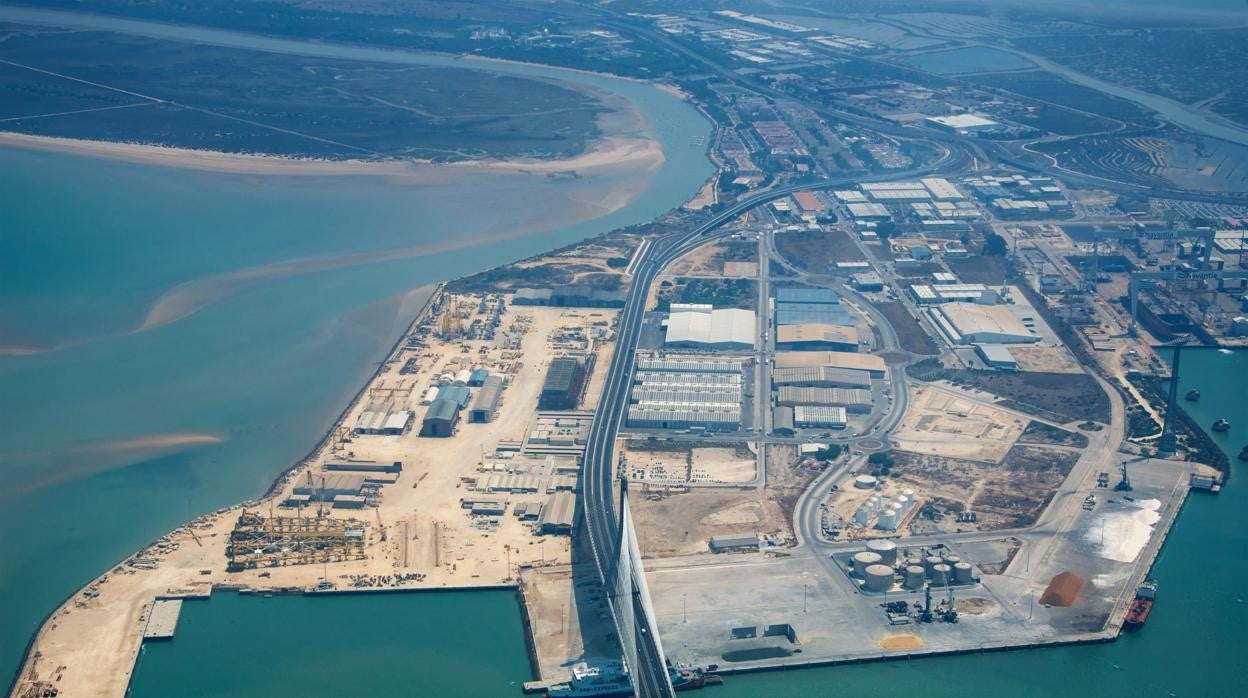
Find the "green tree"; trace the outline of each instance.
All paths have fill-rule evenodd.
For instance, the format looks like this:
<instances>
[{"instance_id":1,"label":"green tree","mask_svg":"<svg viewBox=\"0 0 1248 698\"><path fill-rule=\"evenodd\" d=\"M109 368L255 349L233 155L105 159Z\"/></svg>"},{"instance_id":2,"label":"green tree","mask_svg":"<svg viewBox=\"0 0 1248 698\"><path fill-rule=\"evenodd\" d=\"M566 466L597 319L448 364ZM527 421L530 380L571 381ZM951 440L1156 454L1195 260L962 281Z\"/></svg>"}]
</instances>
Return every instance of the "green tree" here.
<instances>
[{"instance_id":1,"label":"green tree","mask_svg":"<svg viewBox=\"0 0 1248 698\"><path fill-rule=\"evenodd\" d=\"M983 252L984 256L1005 256L1008 250L1006 241L1003 237L993 232L989 232L986 237Z\"/></svg>"}]
</instances>

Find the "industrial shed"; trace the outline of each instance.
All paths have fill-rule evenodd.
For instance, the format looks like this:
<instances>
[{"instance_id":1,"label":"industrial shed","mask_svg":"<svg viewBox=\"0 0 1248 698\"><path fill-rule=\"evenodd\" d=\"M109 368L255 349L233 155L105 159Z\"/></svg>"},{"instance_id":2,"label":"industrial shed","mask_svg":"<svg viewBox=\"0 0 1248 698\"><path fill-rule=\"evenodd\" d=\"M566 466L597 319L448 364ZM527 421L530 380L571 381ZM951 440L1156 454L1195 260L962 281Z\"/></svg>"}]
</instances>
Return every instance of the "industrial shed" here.
<instances>
[{"instance_id":1,"label":"industrial shed","mask_svg":"<svg viewBox=\"0 0 1248 698\"><path fill-rule=\"evenodd\" d=\"M987 306L970 303L948 303L932 309L929 313L934 322L950 342L957 345L976 344L1017 344L1038 342L1040 338L1029 330L1008 306Z\"/></svg>"},{"instance_id":2,"label":"industrial shed","mask_svg":"<svg viewBox=\"0 0 1248 698\"><path fill-rule=\"evenodd\" d=\"M577 514L577 508L576 495L569 491L557 491L548 498L539 515L537 525L540 534L570 534L575 526Z\"/></svg>"},{"instance_id":3,"label":"industrial shed","mask_svg":"<svg viewBox=\"0 0 1248 698\"><path fill-rule=\"evenodd\" d=\"M548 367L544 383L539 398L539 409L567 410L576 408L588 376L586 357L576 356L565 356L553 359Z\"/></svg>"},{"instance_id":4,"label":"industrial shed","mask_svg":"<svg viewBox=\"0 0 1248 698\"><path fill-rule=\"evenodd\" d=\"M859 350L859 335L856 326L811 323L802 325L781 325L776 328L776 338L777 348L788 350L832 350L854 352Z\"/></svg>"},{"instance_id":5,"label":"industrial shed","mask_svg":"<svg viewBox=\"0 0 1248 698\"><path fill-rule=\"evenodd\" d=\"M758 534L744 536L716 536L711 538L709 542L709 547L714 553L733 552L755 552L759 550L760 546L760 542Z\"/></svg>"},{"instance_id":6,"label":"industrial shed","mask_svg":"<svg viewBox=\"0 0 1248 698\"><path fill-rule=\"evenodd\" d=\"M816 427L841 429L847 427L847 412L843 407L823 406L808 406L801 405L794 407L794 424L800 428Z\"/></svg>"},{"instance_id":7,"label":"industrial shed","mask_svg":"<svg viewBox=\"0 0 1248 698\"><path fill-rule=\"evenodd\" d=\"M486 423L492 420L497 411L504 385L503 377L498 375L491 375L484 379L482 386L469 412L469 421L476 423Z\"/></svg>"},{"instance_id":8,"label":"industrial shed","mask_svg":"<svg viewBox=\"0 0 1248 698\"><path fill-rule=\"evenodd\" d=\"M872 354L830 351L806 352L780 351L775 354L774 365L776 369L807 367L828 367L867 372L872 379L887 379L888 369L883 358Z\"/></svg>"},{"instance_id":9,"label":"industrial shed","mask_svg":"<svg viewBox=\"0 0 1248 698\"><path fill-rule=\"evenodd\" d=\"M870 413L873 403L870 391L861 389L843 388L799 387L785 386L778 389L778 404L792 406L803 405L827 405L843 407L848 413Z\"/></svg>"},{"instance_id":10,"label":"industrial shed","mask_svg":"<svg viewBox=\"0 0 1248 698\"><path fill-rule=\"evenodd\" d=\"M1017 361L1010 351L1008 345L994 344L976 344L975 348L976 352L986 365L992 368L1000 370L1018 370L1019 367Z\"/></svg>"},{"instance_id":11,"label":"industrial shed","mask_svg":"<svg viewBox=\"0 0 1248 698\"><path fill-rule=\"evenodd\" d=\"M778 386L790 385L799 386L856 388L869 389L871 385L871 375L867 370L846 369L827 366L804 366L787 368L775 368L772 373L772 382Z\"/></svg>"},{"instance_id":12,"label":"industrial shed","mask_svg":"<svg viewBox=\"0 0 1248 698\"><path fill-rule=\"evenodd\" d=\"M670 313L666 323L665 345L669 346L702 349L735 350L749 350L754 349L757 331L757 321L754 311L735 308L715 310L706 305L704 309L688 310Z\"/></svg>"},{"instance_id":13,"label":"industrial shed","mask_svg":"<svg viewBox=\"0 0 1248 698\"><path fill-rule=\"evenodd\" d=\"M455 425L458 420L460 411L460 404L453 400L439 398L430 405L425 415L420 433L421 437L447 437L452 436Z\"/></svg>"}]
</instances>

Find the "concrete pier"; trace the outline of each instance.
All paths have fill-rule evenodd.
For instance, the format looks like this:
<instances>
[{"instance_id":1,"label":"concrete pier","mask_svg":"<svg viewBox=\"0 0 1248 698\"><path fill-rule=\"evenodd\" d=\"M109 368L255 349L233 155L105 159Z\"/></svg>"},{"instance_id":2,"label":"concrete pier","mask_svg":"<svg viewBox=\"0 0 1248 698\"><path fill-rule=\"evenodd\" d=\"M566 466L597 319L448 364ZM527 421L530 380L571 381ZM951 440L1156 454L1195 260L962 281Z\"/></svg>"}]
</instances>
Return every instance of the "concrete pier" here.
<instances>
[{"instance_id":1,"label":"concrete pier","mask_svg":"<svg viewBox=\"0 0 1248 698\"><path fill-rule=\"evenodd\" d=\"M171 639L174 635L182 606L182 599L170 599L168 600L158 600L153 603L143 635L144 640L155 639Z\"/></svg>"}]
</instances>

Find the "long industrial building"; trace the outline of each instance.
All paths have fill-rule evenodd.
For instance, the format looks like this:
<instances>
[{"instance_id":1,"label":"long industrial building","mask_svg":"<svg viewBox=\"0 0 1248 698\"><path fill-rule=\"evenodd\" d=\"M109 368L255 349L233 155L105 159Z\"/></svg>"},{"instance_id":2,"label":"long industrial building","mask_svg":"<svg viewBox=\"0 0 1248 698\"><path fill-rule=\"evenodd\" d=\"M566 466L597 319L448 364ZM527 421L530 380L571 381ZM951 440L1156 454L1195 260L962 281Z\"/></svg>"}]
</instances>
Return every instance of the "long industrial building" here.
<instances>
[{"instance_id":1,"label":"long industrial building","mask_svg":"<svg viewBox=\"0 0 1248 698\"><path fill-rule=\"evenodd\" d=\"M628 427L643 429L703 429L709 431L733 431L740 428L743 386L741 362L692 362L682 359L668 359L663 360L642 359L638 362L645 367L635 374L627 416ZM735 373L713 372L723 363L737 368ZM704 372L688 370L697 364L711 370Z\"/></svg>"},{"instance_id":2,"label":"long industrial building","mask_svg":"<svg viewBox=\"0 0 1248 698\"><path fill-rule=\"evenodd\" d=\"M836 325L812 323L799 325L781 325L776 328L776 347L785 350L829 350L855 352L859 350L859 335L856 327L851 325Z\"/></svg>"},{"instance_id":3,"label":"long industrial building","mask_svg":"<svg viewBox=\"0 0 1248 698\"><path fill-rule=\"evenodd\" d=\"M928 310L929 317L951 343L956 345L983 344L1014 344L1033 343L1039 341L1040 337L1030 331L1008 305L988 306L970 303L948 303Z\"/></svg>"},{"instance_id":4,"label":"long industrial building","mask_svg":"<svg viewBox=\"0 0 1248 698\"><path fill-rule=\"evenodd\" d=\"M772 382L778 386L829 387L870 389L871 385L871 374L865 370L848 369L829 366L802 366L804 367L777 368L772 371Z\"/></svg>"},{"instance_id":5,"label":"long industrial building","mask_svg":"<svg viewBox=\"0 0 1248 698\"><path fill-rule=\"evenodd\" d=\"M503 377L499 375L490 375L485 378L469 412L469 421L479 423L490 422L496 414L504 385Z\"/></svg>"},{"instance_id":6,"label":"long industrial building","mask_svg":"<svg viewBox=\"0 0 1248 698\"><path fill-rule=\"evenodd\" d=\"M800 405L794 407L794 424L799 428L825 428L842 429L847 426L847 412L844 407L822 406L812 406Z\"/></svg>"},{"instance_id":7,"label":"long industrial building","mask_svg":"<svg viewBox=\"0 0 1248 698\"><path fill-rule=\"evenodd\" d=\"M539 398L538 409L551 409L560 410L575 409L588 378L588 359L583 356L565 356L553 359L548 367L544 383Z\"/></svg>"},{"instance_id":8,"label":"long industrial building","mask_svg":"<svg viewBox=\"0 0 1248 698\"><path fill-rule=\"evenodd\" d=\"M884 358L871 354L829 351L807 352L781 351L775 353L774 366L777 369L807 367L828 367L861 371L866 371L874 380L887 378L888 370Z\"/></svg>"},{"instance_id":9,"label":"long industrial building","mask_svg":"<svg viewBox=\"0 0 1248 698\"><path fill-rule=\"evenodd\" d=\"M849 413L867 413L871 411L873 404L871 392L867 390L851 388L828 388L784 386L779 388L777 402L781 405L791 406L808 405L823 405L844 407Z\"/></svg>"},{"instance_id":10,"label":"long industrial building","mask_svg":"<svg viewBox=\"0 0 1248 698\"><path fill-rule=\"evenodd\" d=\"M855 324L853 315L840 305L838 295L832 289L780 287L776 289L774 301L775 321L776 326L815 324L850 326Z\"/></svg>"},{"instance_id":11,"label":"long industrial building","mask_svg":"<svg viewBox=\"0 0 1248 698\"><path fill-rule=\"evenodd\" d=\"M696 349L749 351L754 348L757 331L757 320L754 311L736 308L715 309L708 305L690 306L670 314L666 321L665 346Z\"/></svg>"},{"instance_id":12,"label":"long industrial building","mask_svg":"<svg viewBox=\"0 0 1248 698\"><path fill-rule=\"evenodd\" d=\"M638 357L637 362L637 372L644 372L718 373L740 374L744 367L744 362L739 360L711 359L676 357Z\"/></svg>"}]
</instances>

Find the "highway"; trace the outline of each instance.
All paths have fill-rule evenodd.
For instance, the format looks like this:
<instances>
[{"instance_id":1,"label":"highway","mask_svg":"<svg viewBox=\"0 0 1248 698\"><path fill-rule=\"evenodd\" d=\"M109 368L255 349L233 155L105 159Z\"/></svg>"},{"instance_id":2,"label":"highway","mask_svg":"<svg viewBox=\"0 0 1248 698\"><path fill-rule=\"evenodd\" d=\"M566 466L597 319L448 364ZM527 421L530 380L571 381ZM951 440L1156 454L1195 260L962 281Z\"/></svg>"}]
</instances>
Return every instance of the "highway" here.
<instances>
[{"instance_id":1,"label":"highway","mask_svg":"<svg viewBox=\"0 0 1248 698\"><path fill-rule=\"evenodd\" d=\"M625 610L611 595L617 561L621 559L618 521L615 502L614 451L616 437L627 410L632 372L649 288L663 268L677 258L705 242L718 229L751 209L799 191L829 189L864 182L898 180L963 171L969 159L960 149L951 149L941 161L932 166L863 177L842 177L780 187L740 200L691 230L655 239L637 258L628 296L618 319L616 346L609 366L599 404L587 440L581 476L581 508L597 574L606 591L616 635L623 640L621 630L631 626L620 614ZM636 695L646 697L671 695L672 689L666 667L655 637L657 629L651 627L643 610L648 600L633 605L640 666L630 666ZM902 414L901 405L895 405L891 414Z\"/></svg>"}]
</instances>

